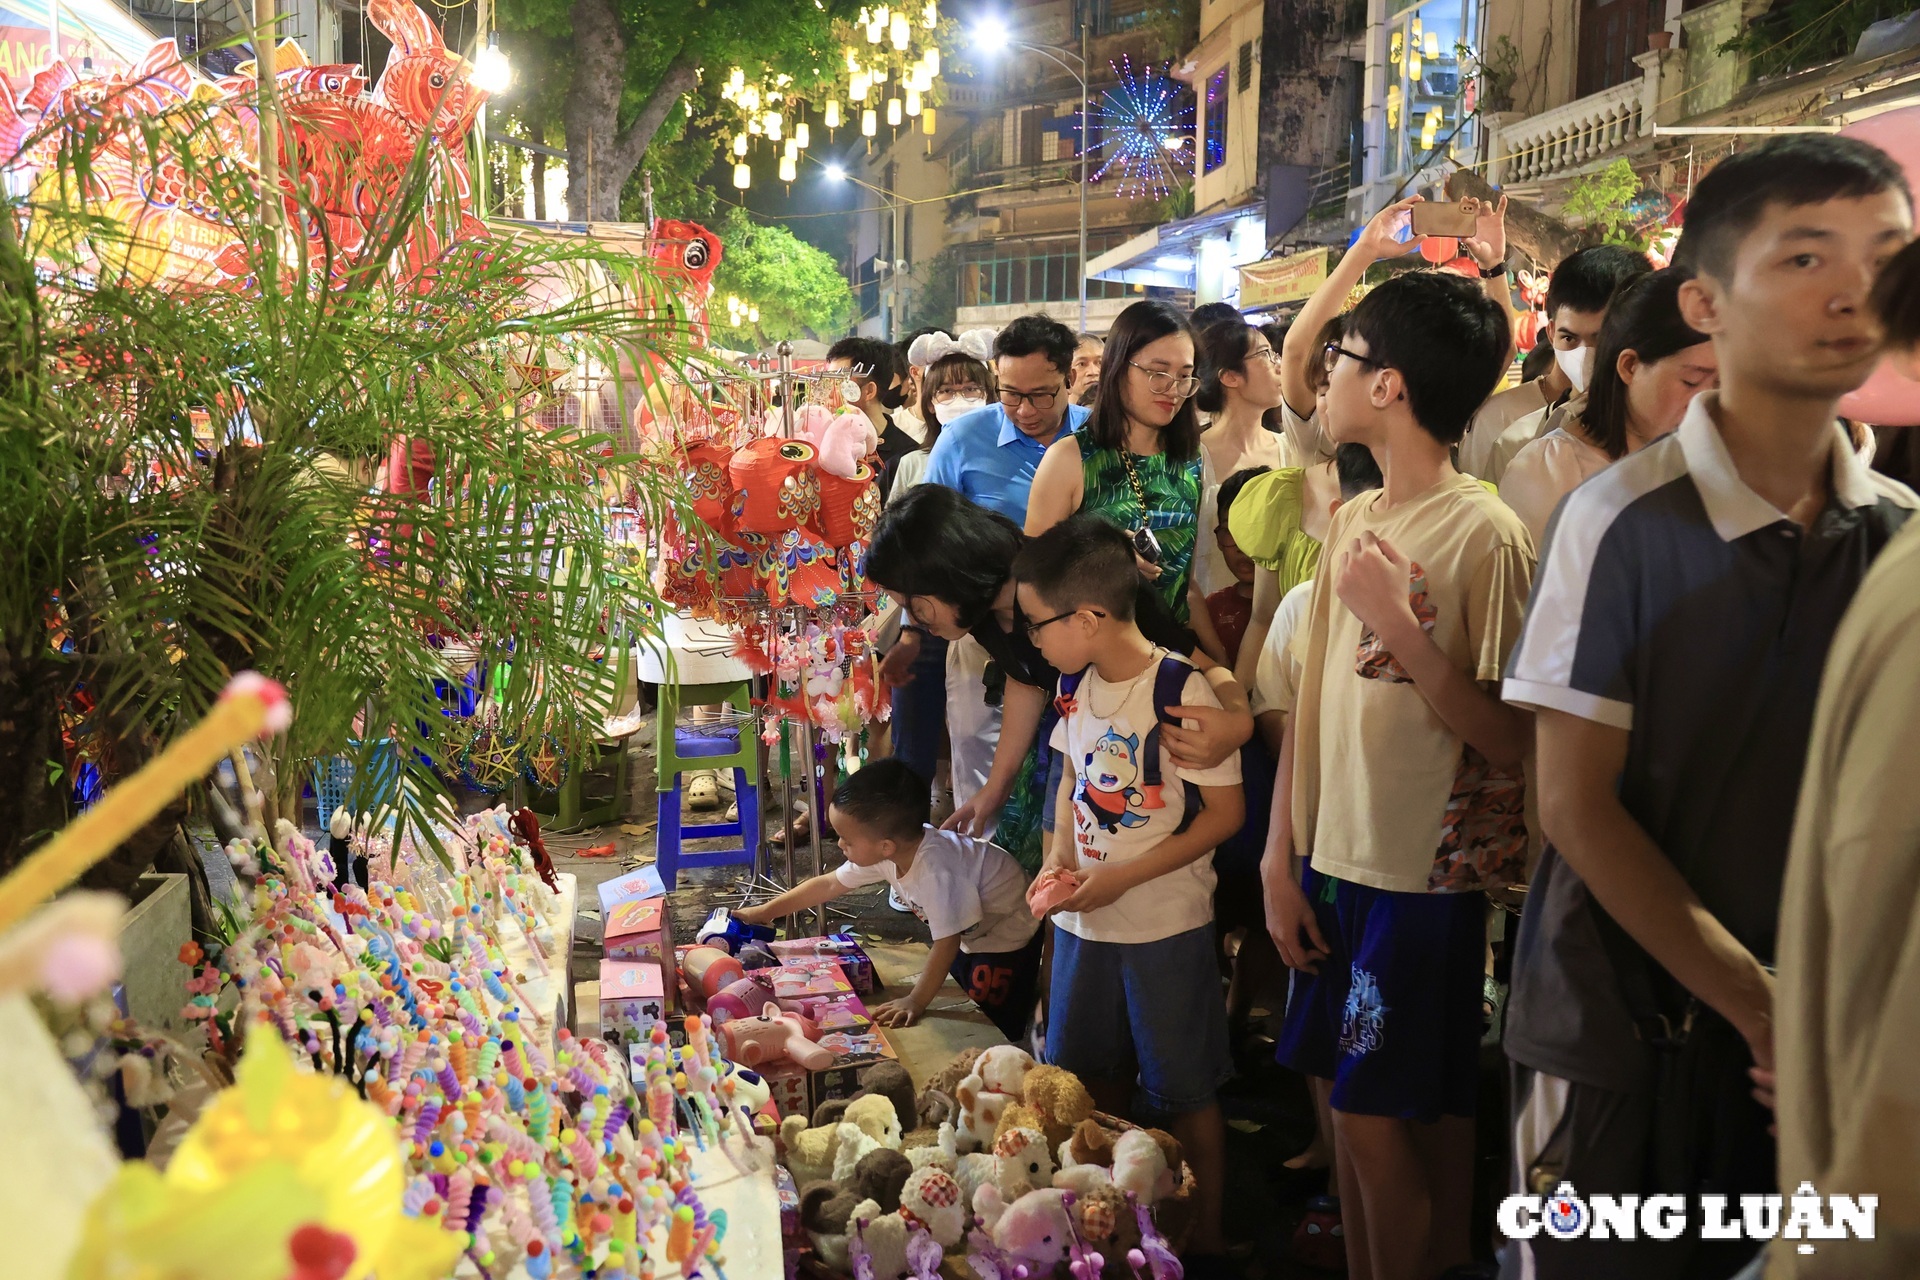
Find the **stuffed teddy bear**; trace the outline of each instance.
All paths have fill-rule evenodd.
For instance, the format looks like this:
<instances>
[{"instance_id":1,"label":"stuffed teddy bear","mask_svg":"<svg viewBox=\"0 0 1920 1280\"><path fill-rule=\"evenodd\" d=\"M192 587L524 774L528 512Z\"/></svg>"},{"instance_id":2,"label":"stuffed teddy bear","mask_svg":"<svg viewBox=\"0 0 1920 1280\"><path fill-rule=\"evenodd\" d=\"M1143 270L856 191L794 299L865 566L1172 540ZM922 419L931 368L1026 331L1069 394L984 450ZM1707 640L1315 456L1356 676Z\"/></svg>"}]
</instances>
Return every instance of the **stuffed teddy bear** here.
<instances>
[{"instance_id":1,"label":"stuffed teddy bear","mask_svg":"<svg viewBox=\"0 0 1920 1280\"><path fill-rule=\"evenodd\" d=\"M1078 1124L1070 1138L1058 1147L1058 1167L1062 1170L1087 1164L1111 1169L1114 1135L1097 1121L1089 1119Z\"/></svg>"},{"instance_id":2,"label":"stuffed teddy bear","mask_svg":"<svg viewBox=\"0 0 1920 1280\"><path fill-rule=\"evenodd\" d=\"M855 1101L847 1107L838 1126L833 1165L835 1182L842 1182L851 1177L855 1165L866 1155L881 1149L899 1151L900 1131L891 1101L880 1095L870 1095Z\"/></svg>"},{"instance_id":3,"label":"stuffed teddy bear","mask_svg":"<svg viewBox=\"0 0 1920 1280\"><path fill-rule=\"evenodd\" d=\"M959 1110L955 1131L959 1152L977 1151L991 1142L1006 1108L1021 1099L1024 1077L1036 1065L1029 1053L1009 1045L997 1045L984 1051L969 1075L958 1084L954 1094Z\"/></svg>"},{"instance_id":4,"label":"stuffed teddy bear","mask_svg":"<svg viewBox=\"0 0 1920 1280\"><path fill-rule=\"evenodd\" d=\"M863 1200L877 1205L884 1214L900 1207L902 1191L911 1171L905 1158L897 1152L883 1149L869 1154L860 1161L847 1185L824 1182L811 1183L800 1192L800 1217L818 1256L826 1265L843 1272L848 1269L848 1233L853 1211Z\"/></svg>"},{"instance_id":5,"label":"stuffed teddy bear","mask_svg":"<svg viewBox=\"0 0 1920 1280\"><path fill-rule=\"evenodd\" d=\"M797 1183L842 1179L834 1178L838 1148L843 1130L841 1125L809 1129L805 1117L794 1115L785 1118L779 1131L786 1154L786 1162ZM843 1123L850 1121L856 1130L876 1139L890 1133L892 1141L878 1141L876 1145L897 1149L899 1144L898 1130L891 1102L877 1096L847 1110Z\"/></svg>"},{"instance_id":6,"label":"stuffed teddy bear","mask_svg":"<svg viewBox=\"0 0 1920 1280\"><path fill-rule=\"evenodd\" d=\"M870 1259L872 1280L897 1280L908 1273L907 1248L909 1223L897 1213L883 1213L875 1201L862 1201L852 1212L849 1224L849 1237L858 1236Z\"/></svg>"},{"instance_id":7,"label":"stuffed teddy bear","mask_svg":"<svg viewBox=\"0 0 1920 1280\"><path fill-rule=\"evenodd\" d=\"M1176 1178L1174 1167L1170 1165L1167 1151L1153 1130L1131 1129L1120 1135L1113 1145L1112 1184L1121 1191L1134 1193L1141 1204L1149 1206L1173 1192Z\"/></svg>"},{"instance_id":8,"label":"stuffed teddy bear","mask_svg":"<svg viewBox=\"0 0 1920 1280\"><path fill-rule=\"evenodd\" d=\"M929 1166L914 1172L906 1181L900 1192L899 1207L902 1215L924 1226L944 1250L957 1247L964 1235L967 1205L958 1182L944 1169Z\"/></svg>"},{"instance_id":9,"label":"stuffed teddy bear","mask_svg":"<svg viewBox=\"0 0 1920 1280\"><path fill-rule=\"evenodd\" d=\"M1027 1266L1029 1275L1044 1276L1066 1258L1072 1242L1072 1227L1065 1204L1065 1192L1048 1187L1027 1192L1009 1205L994 1186L983 1186L975 1196L975 1209L994 1246L1013 1261Z\"/></svg>"},{"instance_id":10,"label":"stuffed teddy bear","mask_svg":"<svg viewBox=\"0 0 1920 1280\"><path fill-rule=\"evenodd\" d=\"M812 1128L839 1122L847 1105L861 1097L879 1094L888 1097L893 1103L902 1135L917 1127L917 1103L910 1076L904 1067L894 1060L883 1060L864 1071L860 1077L861 1088L847 1099L823 1101L813 1112Z\"/></svg>"},{"instance_id":11,"label":"stuffed teddy bear","mask_svg":"<svg viewBox=\"0 0 1920 1280\"><path fill-rule=\"evenodd\" d=\"M1043 1064L1036 1066L1025 1075L1022 1094L1026 1107L1039 1115L1051 1150L1068 1140L1079 1125L1092 1119L1095 1109L1092 1097L1077 1076L1059 1067Z\"/></svg>"},{"instance_id":12,"label":"stuffed teddy bear","mask_svg":"<svg viewBox=\"0 0 1920 1280\"><path fill-rule=\"evenodd\" d=\"M969 1204L973 1203L980 1187L990 1185L996 1187L1004 1201L1010 1203L1031 1190L1050 1186L1054 1173L1052 1157L1046 1146L1044 1135L1033 1129L1013 1129L1000 1134L990 1152L967 1154L958 1158L954 1174Z\"/></svg>"},{"instance_id":13,"label":"stuffed teddy bear","mask_svg":"<svg viewBox=\"0 0 1920 1280\"><path fill-rule=\"evenodd\" d=\"M1014 1129L1029 1129L1045 1131L1045 1117L1037 1110L1024 1102L1014 1102L1006 1107L1001 1115L994 1135L996 1139L1002 1134Z\"/></svg>"},{"instance_id":14,"label":"stuffed teddy bear","mask_svg":"<svg viewBox=\"0 0 1920 1280\"><path fill-rule=\"evenodd\" d=\"M916 1108L920 1125L936 1128L945 1123L957 1119L957 1106L954 1094L960 1082L972 1073L975 1065L983 1051L977 1048L962 1052L928 1080L916 1099Z\"/></svg>"}]
</instances>

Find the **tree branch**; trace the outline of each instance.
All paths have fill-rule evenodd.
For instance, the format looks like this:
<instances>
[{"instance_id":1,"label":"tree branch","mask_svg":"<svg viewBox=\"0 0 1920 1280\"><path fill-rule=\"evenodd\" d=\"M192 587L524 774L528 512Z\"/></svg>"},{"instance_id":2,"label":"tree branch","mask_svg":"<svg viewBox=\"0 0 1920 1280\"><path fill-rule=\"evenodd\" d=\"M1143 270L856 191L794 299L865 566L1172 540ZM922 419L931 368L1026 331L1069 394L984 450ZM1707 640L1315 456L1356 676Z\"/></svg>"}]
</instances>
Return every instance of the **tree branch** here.
<instances>
[{"instance_id":1,"label":"tree branch","mask_svg":"<svg viewBox=\"0 0 1920 1280\"><path fill-rule=\"evenodd\" d=\"M640 111L619 138L617 150L623 176L637 166L671 110L684 95L696 88L698 67L684 47L674 58Z\"/></svg>"}]
</instances>

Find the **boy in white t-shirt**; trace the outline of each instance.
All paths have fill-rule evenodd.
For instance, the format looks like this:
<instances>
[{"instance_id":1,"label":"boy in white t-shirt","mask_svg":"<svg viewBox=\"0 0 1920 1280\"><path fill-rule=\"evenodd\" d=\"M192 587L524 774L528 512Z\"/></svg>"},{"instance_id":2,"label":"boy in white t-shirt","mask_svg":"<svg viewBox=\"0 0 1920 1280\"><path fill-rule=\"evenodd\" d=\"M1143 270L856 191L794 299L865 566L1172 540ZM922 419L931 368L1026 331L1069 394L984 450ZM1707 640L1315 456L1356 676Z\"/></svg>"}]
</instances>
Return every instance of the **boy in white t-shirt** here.
<instances>
[{"instance_id":1,"label":"boy in white t-shirt","mask_svg":"<svg viewBox=\"0 0 1920 1280\"><path fill-rule=\"evenodd\" d=\"M871 1010L877 1023L891 1027L909 1026L924 1013L948 972L1013 1043L1023 1039L1036 1001L1043 935L1025 900L1028 880L1019 865L1000 846L931 827L929 781L899 759L876 760L849 777L835 792L828 814L847 861L835 871L812 878L760 907L734 912L746 923L763 924L821 905L861 886L886 882L930 930L934 943L927 967L908 995Z\"/></svg>"},{"instance_id":2,"label":"boy in white t-shirt","mask_svg":"<svg viewBox=\"0 0 1920 1280\"><path fill-rule=\"evenodd\" d=\"M1231 1074L1223 995L1214 958L1212 852L1239 829L1245 813L1237 755L1209 770L1176 767L1159 732L1175 706L1219 706L1207 680L1185 660L1148 642L1133 618L1139 573L1128 536L1100 516L1080 513L1033 539L1014 562L1017 598L1033 643L1063 675L1056 702L1062 714L1049 745L1065 759L1056 820L1058 832L1045 866L1072 874L1079 886L1056 909L1046 1057L1080 1076L1103 1110L1124 1115L1136 1083L1155 1109L1168 1114L1195 1173L1194 1254L1218 1254L1225 1136L1215 1091Z\"/></svg>"}]
</instances>

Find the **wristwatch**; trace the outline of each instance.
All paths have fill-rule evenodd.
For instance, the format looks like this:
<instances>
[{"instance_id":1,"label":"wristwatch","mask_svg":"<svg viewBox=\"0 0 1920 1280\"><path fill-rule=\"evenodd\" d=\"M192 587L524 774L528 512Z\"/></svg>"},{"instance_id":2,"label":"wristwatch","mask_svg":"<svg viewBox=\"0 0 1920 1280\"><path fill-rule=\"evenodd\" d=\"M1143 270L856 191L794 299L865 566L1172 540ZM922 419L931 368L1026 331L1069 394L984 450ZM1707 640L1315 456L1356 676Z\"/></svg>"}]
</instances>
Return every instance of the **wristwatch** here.
<instances>
[{"instance_id":1,"label":"wristwatch","mask_svg":"<svg viewBox=\"0 0 1920 1280\"><path fill-rule=\"evenodd\" d=\"M1507 274L1508 268L1504 261L1491 267L1481 268L1479 274L1482 279L1492 279Z\"/></svg>"}]
</instances>

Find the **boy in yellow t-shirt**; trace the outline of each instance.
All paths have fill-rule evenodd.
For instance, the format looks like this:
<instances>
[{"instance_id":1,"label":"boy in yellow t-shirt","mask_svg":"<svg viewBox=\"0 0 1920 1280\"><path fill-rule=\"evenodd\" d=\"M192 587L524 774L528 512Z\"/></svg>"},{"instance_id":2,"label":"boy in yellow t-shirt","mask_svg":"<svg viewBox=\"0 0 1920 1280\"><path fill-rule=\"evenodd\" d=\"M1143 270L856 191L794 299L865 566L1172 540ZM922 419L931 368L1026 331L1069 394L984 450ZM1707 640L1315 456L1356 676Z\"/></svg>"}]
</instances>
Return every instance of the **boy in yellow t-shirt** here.
<instances>
[{"instance_id":1,"label":"boy in yellow t-shirt","mask_svg":"<svg viewBox=\"0 0 1920 1280\"><path fill-rule=\"evenodd\" d=\"M1449 452L1509 358L1510 328L1499 307L1471 283L1447 273L1403 274L1374 289L1354 311L1343 337L1324 348L1326 428L1337 443L1363 443L1381 463L1384 488L1357 497L1335 512L1303 625L1293 641L1300 675L1284 734L1272 832L1262 867L1269 930L1296 977L1280 1040L1280 1059L1330 1088L1350 1275L1370 1280L1431 1275L1471 1259L1468 1218L1485 938L1485 890L1521 877L1527 852L1522 766L1530 740L1529 716L1500 702L1494 687L1519 630L1535 559L1528 531L1481 483L1454 470Z\"/></svg>"}]
</instances>

